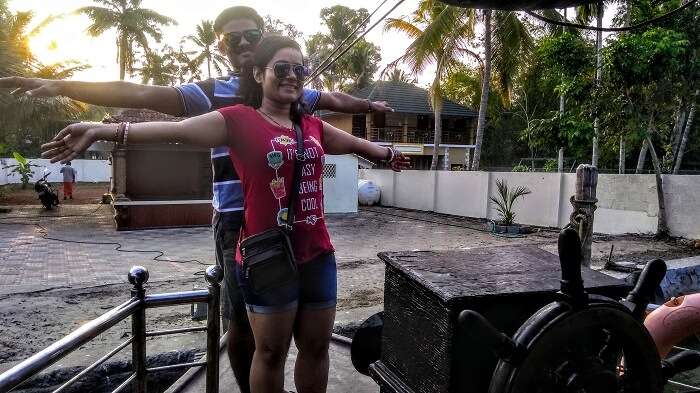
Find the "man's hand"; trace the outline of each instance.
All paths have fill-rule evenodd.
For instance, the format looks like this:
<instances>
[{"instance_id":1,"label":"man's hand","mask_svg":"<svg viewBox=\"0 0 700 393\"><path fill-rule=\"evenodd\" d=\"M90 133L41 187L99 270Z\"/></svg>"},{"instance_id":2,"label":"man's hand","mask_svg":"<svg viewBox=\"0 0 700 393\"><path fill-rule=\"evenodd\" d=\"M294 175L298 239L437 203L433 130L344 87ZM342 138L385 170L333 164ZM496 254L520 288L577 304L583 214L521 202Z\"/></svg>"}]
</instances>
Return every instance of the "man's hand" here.
<instances>
[{"instance_id":1,"label":"man's hand","mask_svg":"<svg viewBox=\"0 0 700 393\"><path fill-rule=\"evenodd\" d=\"M370 104L372 111L379 112L394 112L394 109L390 107L386 101L374 101L370 103Z\"/></svg>"},{"instance_id":2,"label":"man's hand","mask_svg":"<svg viewBox=\"0 0 700 393\"><path fill-rule=\"evenodd\" d=\"M42 154L42 158L50 159L52 164L58 161L64 163L70 161L82 153L98 139L100 135L115 134L118 124L88 123L76 123L68 126L62 130L54 137L52 141L41 146Z\"/></svg>"},{"instance_id":3,"label":"man's hand","mask_svg":"<svg viewBox=\"0 0 700 393\"><path fill-rule=\"evenodd\" d=\"M15 89L10 93L16 95L25 94L34 97L54 97L60 95L60 88L59 90L60 81L36 78L28 78L13 76L15 77L8 77L0 78L0 88L10 88Z\"/></svg>"}]
</instances>

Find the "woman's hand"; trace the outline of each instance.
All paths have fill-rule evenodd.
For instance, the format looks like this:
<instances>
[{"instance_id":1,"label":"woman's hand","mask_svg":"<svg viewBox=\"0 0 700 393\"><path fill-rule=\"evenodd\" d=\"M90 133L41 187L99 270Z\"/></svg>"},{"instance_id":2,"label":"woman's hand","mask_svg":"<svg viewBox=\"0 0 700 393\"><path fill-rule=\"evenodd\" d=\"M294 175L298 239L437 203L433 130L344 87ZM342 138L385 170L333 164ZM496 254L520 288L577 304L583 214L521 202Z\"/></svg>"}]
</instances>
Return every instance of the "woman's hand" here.
<instances>
[{"instance_id":1,"label":"woman's hand","mask_svg":"<svg viewBox=\"0 0 700 393\"><path fill-rule=\"evenodd\" d=\"M117 124L89 123L76 123L68 126L59 132L52 140L52 141L41 146L42 154L42 158L50 159L52 164L58 161L65 163L75 158L82 153L97 140L112 140L116 134Z\"/></svg>"},{"instance_id":2,"label":"woman's hand","mask_svg":"<svg viewBox=\"0 0 700 393\"><path fill-rule=\"evenodd\" d=\"M392 149L393 153L391 160L388 163L393 171L400 172L404 169L410 168L410 158L406 156L401 152L394 149L390 148L388 149Z\"/></svg>"}]
</instances>

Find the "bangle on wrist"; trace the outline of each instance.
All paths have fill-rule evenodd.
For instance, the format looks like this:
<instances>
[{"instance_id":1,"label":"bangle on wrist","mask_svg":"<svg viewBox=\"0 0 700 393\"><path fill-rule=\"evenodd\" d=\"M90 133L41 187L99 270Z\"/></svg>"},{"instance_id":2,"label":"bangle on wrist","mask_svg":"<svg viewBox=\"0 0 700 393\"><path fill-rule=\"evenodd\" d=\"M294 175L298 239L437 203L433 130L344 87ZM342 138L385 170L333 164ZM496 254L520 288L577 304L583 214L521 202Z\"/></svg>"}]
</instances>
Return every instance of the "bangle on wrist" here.
<instances>
[{"instance_id":1,"label":"bangle on wrist","mask_svg":"<svg viewBox=\"0 0 700 393\"><path fill-rule=\"evenodd\" d=\"M395 157L395 152L393 148L391 147L387 147L388 150L387 157L385 160L388 164L391 164Z\"/></svg>"}]
</instances>

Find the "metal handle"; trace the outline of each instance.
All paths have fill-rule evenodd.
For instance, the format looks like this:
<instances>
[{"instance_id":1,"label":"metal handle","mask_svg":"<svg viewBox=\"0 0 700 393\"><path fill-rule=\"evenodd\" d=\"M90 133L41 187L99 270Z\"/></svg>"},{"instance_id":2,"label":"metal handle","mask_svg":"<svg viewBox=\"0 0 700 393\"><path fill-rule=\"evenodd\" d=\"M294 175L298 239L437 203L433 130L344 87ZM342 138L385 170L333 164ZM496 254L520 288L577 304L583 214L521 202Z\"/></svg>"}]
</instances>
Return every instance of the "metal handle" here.
<instances>
[{"instance_id":1,"label":"metal handle","mask_svg":"<svg viewBox=\"0 0 700 393\"><path fill-rule=\"evenodd\" d=\"M471 310L463 310L458 317L459 326L473 338L485 343L497 357L509 362L514 363L523 358L524 353L524 349L520 348L515 341L503 333L499 331L487 320L480 314Z\"/></svg>"},{"instance_id":2,"label":"metal handle","mask_svg":"<svg viewBox=\"0 0 700 393\"><path fill-rule=\"evenodd\" d=\"M668 379L681 372L692 370L700 366L700 352L691 350L687 350L666 359L661 362L663 376Z\"/></svg>"},{"instance_id":3,"label":"metal handle","mask_svg":"<svg viewBox=\"0 0 700 393\"><path fill-rule=\"evenodd\" d=\"M581 263L582 259L581 248L581 241L577 232L572 228L565 228L560 233L558 240L558 250L562 275L561 278L561 292L573 300L578 303L587 301L587 296L584 290L583 281L581 277Z\"/></svg>"},{"instance_id":4,"label":"metal handle","mask_svg":"<svg viewBox=\"0 0 700 393\"><path fill-rule=\"evenodd\" d=\"M633 315L639 319L643 319L644 313L648 304L651 300L655 291L665 276L667 269L665 262L659 259L656 259L646 264L634 288L628 295L626 300L634 304L633 311Z\"/></svg>"}]
</instances>

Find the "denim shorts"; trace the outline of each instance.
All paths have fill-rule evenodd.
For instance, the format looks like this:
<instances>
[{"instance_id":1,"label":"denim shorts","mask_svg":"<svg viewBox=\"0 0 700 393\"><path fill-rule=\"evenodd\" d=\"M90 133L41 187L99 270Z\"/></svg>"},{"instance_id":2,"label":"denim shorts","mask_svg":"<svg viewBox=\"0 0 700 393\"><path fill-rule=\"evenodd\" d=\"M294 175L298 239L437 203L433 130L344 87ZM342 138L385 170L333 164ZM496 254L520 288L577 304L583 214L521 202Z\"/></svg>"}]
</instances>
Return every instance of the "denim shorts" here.
<instances>
[{"instance_id":1,"label":"denim shorts","mask_svg":"<svg viewBox=\"0 0 700 393\"><path fill-rule=\"evenodd\" d=\"M337 279L336 262L334 253L326 253L309 262L299 265L298 270L298 279L283 286L259 294L252 291L242 271L242 266L237 263L235 268L239 286L243 295L247 310L254 313L267 314L288 311L295 308L302 309L313 309L317 310L335 307L337 300Z\"/></svg>"}]
</instances>

